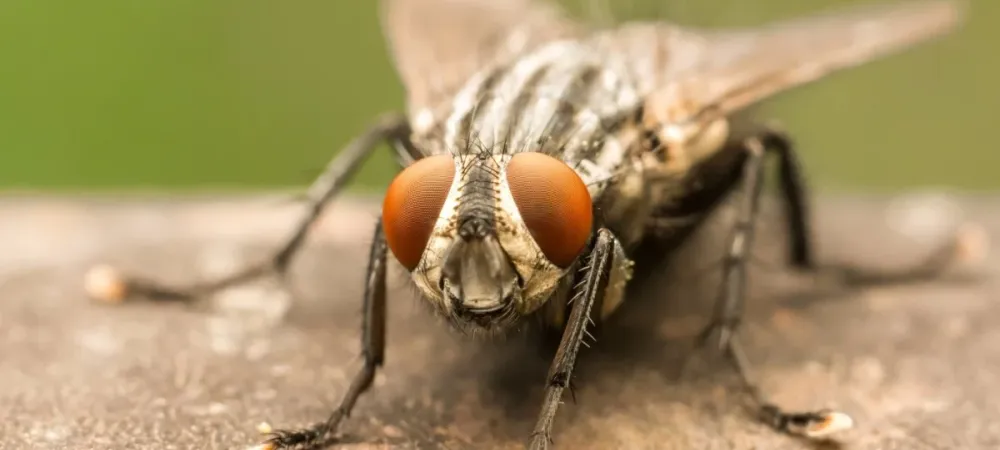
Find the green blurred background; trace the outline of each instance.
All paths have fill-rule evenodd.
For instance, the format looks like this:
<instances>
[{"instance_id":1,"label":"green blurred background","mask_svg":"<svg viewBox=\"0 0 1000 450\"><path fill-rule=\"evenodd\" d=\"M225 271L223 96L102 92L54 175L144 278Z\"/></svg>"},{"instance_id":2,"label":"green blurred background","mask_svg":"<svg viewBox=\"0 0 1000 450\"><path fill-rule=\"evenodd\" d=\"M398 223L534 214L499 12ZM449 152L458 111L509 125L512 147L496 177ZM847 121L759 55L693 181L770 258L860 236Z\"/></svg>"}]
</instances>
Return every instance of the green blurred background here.
<instances>
[{"instance_id":1,"label":"green blurred background","mask_svg":"<svg viewBox=\"0 0 1000 450\"><path fill-rule=\"evenodd\" d=\"M255 189L307 184L337 150L379 112L401 107L402 90L389 63L378 27L375 0L95 0L1 0L0 15L0 189ZM761 112L784 123L796 136L815 182L827 189L891 190L928 185L980 190L1000 188L1000 152L990 133L1000 127L1000 0L971 0L970 20L958 34L895 57L838 75L767 102ZM605 0L620 17L667 18L685 24L708 26L750 25L870 0ZM359 176L359 188L380 188L394 173L387 152L380 152Z\"/></svg>"}]
</instances>

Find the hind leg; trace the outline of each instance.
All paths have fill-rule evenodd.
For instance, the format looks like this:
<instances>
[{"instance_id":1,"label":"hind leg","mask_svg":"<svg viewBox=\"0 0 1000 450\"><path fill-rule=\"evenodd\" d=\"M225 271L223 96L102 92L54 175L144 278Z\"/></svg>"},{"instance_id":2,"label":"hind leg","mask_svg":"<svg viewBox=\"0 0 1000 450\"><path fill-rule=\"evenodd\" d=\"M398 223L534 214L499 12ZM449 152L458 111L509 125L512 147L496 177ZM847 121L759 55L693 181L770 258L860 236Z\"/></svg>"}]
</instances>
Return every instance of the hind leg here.
<instances>
[{"instance_id":1,"label":"hind leg","mask_svg":"<svg viewBox=\"0 0 1000 450\"><path fill-rule=\"evenodd\" d=\"M785 208L789 237L790 263L794 267L818 274L833 274L844 284L855 286L898 283L938 277L960 257L963 244L961 235L943 245L928 258L912 266L892 271L878 272L846 266L819 266L814 260L803 177L791 144L787 137L778 132L767 131L746 141L743 147L746 155L739 178L742 188L739 199L737 221L730 236L724 264L721 292L715 306L714 318L697 339L702 347L714 333L717 337L718 349L726 354L740 376L752 409L760 420L779 431L809 437L821 437L851 426L853 422L846 414L828 410L789 412L768 400L766 395L757 386L751 362L746 355L737 332L744 312L746 284L746 264L752 249L752 245L764 180L764 157L769 153L778 155L780 167L779 177Z\"/></svg>"},{"instance_id":2,"label":"hind leg","mask_svg":"<svg viewBox=\"0 0 1000 450\"><path fill-rule=\"evenodd\" d=\"M973 256L983 245L979 228L967 227L962 229L949 239L943 242L923 260L918 260L912 265L881 271L845 265L820 265L815 261L809 220L808 199L804 174L791 140L786 134L774 128L766 128L760 139L767 152L775 155L779 161L779 183L785 211L785 216L789 234L790 264L794 267L811 271L820 275L833 275L839 282L849 286L860 287L921 281L936 278L964 258Z\"/></svg>"}]
</instances>

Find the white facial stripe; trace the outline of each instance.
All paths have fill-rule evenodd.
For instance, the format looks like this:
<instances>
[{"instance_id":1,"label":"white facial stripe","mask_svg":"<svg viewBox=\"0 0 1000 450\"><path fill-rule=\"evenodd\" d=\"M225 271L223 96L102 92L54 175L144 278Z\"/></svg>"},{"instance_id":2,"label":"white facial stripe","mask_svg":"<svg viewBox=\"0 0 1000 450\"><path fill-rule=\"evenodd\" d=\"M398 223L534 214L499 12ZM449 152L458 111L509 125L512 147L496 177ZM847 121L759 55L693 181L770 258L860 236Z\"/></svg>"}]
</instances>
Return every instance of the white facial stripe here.
<instances>
[{"instance_id":1,"label":"white facial stripe","mask_svg":"<svg viewBox=\"0 0 1000 450\"><path fill-rule=\"evenodd\" d=\"M462 175L461 157L454 157L455 175L444 204L436 221L432 232L420 261L414 273L414 278L417 283L422 285L422 291L427 295L431 296L445 304L442 293L437 289L437 283L440 278L445 253L455 236L455 225L460 193L458 188L464 181Z\"/></svg>"},{"instance_id":2,"label":"white facial stripe","mask_svg":"<svg viewBox=\"0 0 1000 450\"><path fill-rule=\"evenodd\" d=\"M510 225L510 228L498 227L498 239L509 256L517 271L524 280L524 286L522 294L524 300L523 305L533 309L541 306L544 299L548 297L557 286L565 271L548 261L531 235L520 214L515 202L508 183L506 165L500 170L500 209L497 215L497 220ZM531 311L521 311L526 314Z\"/></svg>"}]
</instances>

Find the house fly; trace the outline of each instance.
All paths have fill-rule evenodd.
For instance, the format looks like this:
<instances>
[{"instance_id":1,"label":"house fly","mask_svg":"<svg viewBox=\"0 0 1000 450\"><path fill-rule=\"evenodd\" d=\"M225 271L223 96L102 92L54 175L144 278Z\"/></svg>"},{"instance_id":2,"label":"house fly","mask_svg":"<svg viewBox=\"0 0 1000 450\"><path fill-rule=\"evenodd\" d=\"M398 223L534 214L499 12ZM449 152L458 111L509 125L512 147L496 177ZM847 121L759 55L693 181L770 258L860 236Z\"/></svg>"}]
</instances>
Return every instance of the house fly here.
<instances>
[{"instance_id":1,"label":"house fly","mask_svg":"<svg viewBox=\"0 0 1000 450\"><path fill-rule=\"evenodd\" d=\"M547 376L543 405L529 442L532 449L548 448L554 418L589 326L610 316L622 302L639 254L667 255L730 194L736 195L737 221L728 239L722 281L712 320L700 337L700 343L713 342L734 366L761 421L777 431L818 438L853 426L847 413L829 410L791 412L769 401L752 381L750 364L737 333L743 309L747 262L768 158L775 158L788 229L790 265L806 271L820 270L813 257L804 179L792 140L775 127L755 124L739 134L732 122L736 114L770 96L949 33L962 21L963 5L943 0L861 6L747 29L710 30L648 20L601 26L572 18L557 6L540 0L383 0L380 6L382 25L393 62L406 91L406 111L381 116L332 160L307 192L309 207L292 236L271 257L228 276L182 287L122 276L107 267L92 273L91 280L111 281L116 288L93 296L167 298L185 302L266 274L285 273L311 225L364 161L381 143L389 143L401 170L389 186L375 227L364 280L362 341L364 364L328 418L308 428L273 432L259 448L316 447L336 433L383 363L386 326L386 277L389 255L408 270L422 297L454 327L482 337L504 333L533 315L563 334ZM855 282L883 282L938 274L948 263L945 250L910 270L870 277L853 271Z\"/></svg>"}]
</instances>

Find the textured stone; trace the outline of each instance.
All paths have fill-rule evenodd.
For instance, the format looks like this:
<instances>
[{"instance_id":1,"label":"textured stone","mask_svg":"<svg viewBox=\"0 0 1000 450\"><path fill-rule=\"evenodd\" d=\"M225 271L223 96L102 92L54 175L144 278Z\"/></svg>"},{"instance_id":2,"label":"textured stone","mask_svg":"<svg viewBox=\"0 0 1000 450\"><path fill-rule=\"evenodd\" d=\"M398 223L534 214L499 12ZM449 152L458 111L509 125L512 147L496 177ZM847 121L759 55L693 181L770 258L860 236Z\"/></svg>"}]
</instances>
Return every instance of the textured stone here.
<instances>
[{"instance_id":1,"label":"textured stone","mask_svg":"<svg viewBox=\"0 0 1000 450\"><path fill-rule=\"evenodd\" d=\"M231 449L255 444L262 421L277 429L305 425L323 418L339 398L358 366L361 278L376 202L348 198L335 204L292 267L292 295L283 294L271 279L230 291L199 308L138 302L114 306L89 301L83 293L84 273L94 264L107 263L131 272L178 281L230 270L265 254L294 222L296 205L255 198L64 198L20 196L0 199L0 439L2 449ZM798 408L833 406L854 415L858 428L840 437L846 448L983 449L1000 447L1000 400L994 390L1000 383L1000 266L992 255L968 277L858 291L844 290L783 269L777 206L768 203L752 271L752 296L744 335L763 386L776 400ZM585 349L574 377L576 403L567 396L556 421L555 448L704 449L797 449L809 446L748 421L737 406L735 378L721 359L702 352L690 359L691 338L703 322L715 289L724 214L676 257L655 282L641 286L589 349ZM412 448L516 448L529 435L539 408L548 361L535 340L517 338L498 343L471 342L448 331L414 298L399 268L391 273L389 340L386 365L343 429L347 440ZM822 261L847 259L879 267L904 263L931 249L938 224L905 224L934 214L904 214L882 197L823 197L815 211ZM954 201L963 215L985 226L988 236L1000 235L1000 210L996 199L964 197ZM945 209L951 225L959 220L954 209Z\"/></svg>"}]
</instances>

